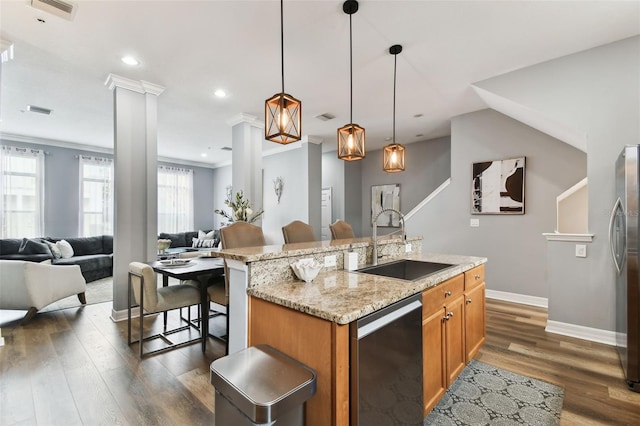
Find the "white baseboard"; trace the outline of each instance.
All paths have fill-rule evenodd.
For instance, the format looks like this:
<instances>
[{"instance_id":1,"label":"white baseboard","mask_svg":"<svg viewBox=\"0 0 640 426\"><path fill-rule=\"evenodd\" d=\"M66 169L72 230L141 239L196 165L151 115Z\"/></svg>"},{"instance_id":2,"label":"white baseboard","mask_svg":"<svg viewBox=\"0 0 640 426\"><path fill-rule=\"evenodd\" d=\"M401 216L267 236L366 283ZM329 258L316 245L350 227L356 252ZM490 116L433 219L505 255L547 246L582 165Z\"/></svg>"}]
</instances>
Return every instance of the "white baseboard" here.
<instances>
[{"instance_id":1,"label":"white baseboard","mask_svg":"<svg viewBox=\"0 0 640 426\"><path fill-rule=\"evenodd\" d=\"M128 310L121 310L119 311L112 309L111 315L110 317L114 322L125 321L128 319ZM139 307L134 307L136 308L132 308L132 318L135 318L139 317Z\"/></svg>"},{"instance_id":2,"label":"white baseboard","mask_svg":"<svg viewBox=\"0 0 640 426\"><path fill-rule=\"evenodd\" d=\"M548 332L595 342L615 346L616 344L616 332L577 325L548 320L545 330Z\"/></svg>"},{"instance_id":3,"label":"white baseboard","mask_svg":"<svg viewBox=\"0 0 640 426\"><path fill-rule=\"evenodd\" d=\"M544 308L548 308L548 299L540 297L526 295L501 291L486 289L486 296L487 298L517 303Z\"/></svg>"}]
</instances>

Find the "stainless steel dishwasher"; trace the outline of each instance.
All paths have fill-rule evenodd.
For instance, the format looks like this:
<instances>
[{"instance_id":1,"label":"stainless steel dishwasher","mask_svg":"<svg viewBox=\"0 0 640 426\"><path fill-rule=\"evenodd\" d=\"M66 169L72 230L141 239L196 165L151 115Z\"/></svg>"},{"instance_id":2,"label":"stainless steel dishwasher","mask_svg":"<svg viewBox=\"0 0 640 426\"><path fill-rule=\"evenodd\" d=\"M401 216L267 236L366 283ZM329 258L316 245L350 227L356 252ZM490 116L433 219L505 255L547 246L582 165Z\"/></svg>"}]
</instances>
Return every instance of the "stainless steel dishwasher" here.
<instances>
[{"instance_id":1,"label":"stainless steel dishwasher","mask_svg":"<svg viewBox=\"0 0 640 426\"><path fill-rule=\"evenodd\" d=\"M422 350L422 311L421 294L417 294L393 304L351 323L350 328L350 387L351 425L369 426L374 425L422 425L424 418L423 405Z\"/></svg>"}]
</instances>

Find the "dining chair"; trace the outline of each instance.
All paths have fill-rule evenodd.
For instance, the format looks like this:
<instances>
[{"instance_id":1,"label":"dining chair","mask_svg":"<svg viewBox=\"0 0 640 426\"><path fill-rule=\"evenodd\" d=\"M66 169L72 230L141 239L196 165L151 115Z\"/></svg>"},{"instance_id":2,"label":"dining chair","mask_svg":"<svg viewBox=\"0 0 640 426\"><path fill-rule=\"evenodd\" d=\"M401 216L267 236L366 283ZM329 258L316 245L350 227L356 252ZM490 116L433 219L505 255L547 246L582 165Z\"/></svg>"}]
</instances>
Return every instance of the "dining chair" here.
<instances>
[{"instance_id":1,"label":"dining chair","mask_svg":"<svg viewBox=\"0 0 640 426\"><path fill-rule=\"evenodd\" d=\"M220 246L222 250L237 248L264 246L266 244L262 228L246 222L239 221L220 229ZM210 301L225 306L227 310L227 334L229 329L229 273L227 264L225 259L224 270L224 283L209 286L207 289Z\"/></svg>"},{"instance_id":2,"label":"dining chair","mask_svg":"<svg viewBox=\"0 0 640 426\"><path fill-rule=\"evenodd\" d=\"M332 239L346 239L355 238L355 235L351 225L341 220L337 220L335 223L330 225L331 235L332 233Z\"/></svg>"},{"instance_id":3,"label":"dining chair","mask_svg":"<svg viewBox=\"0 0 640 426\"><path fill-rule=\"evenodd\" d=\"M282 227L282 231L284 239L285 244L294 243L299 243L316 241L314 233L313 227L301 221L296 220Z\"/></svg>"},{"instance_id":4,"label":"dining chair","mask_svg":"<svg viewBox=\"0 0 640 426\"><path fill-rule=\"evenodd\" d=\"M139 357L141 358L191 344L201 342L204 337L200 329L189 322L185 325L168 330L165 316L162 332L144 337L144 319L149 316L183 308L189 308L194 305L199 306L201 302L200 291L194 286L178 284L158 287L156 281L155 274L151 266L140 262L131 262L129 266L128 283L128 345L139 343ZM198 330L199 337L177 343L169 339L169 335L190 329L191 328ZM131 332L132 326L132 309L135 305L139 307L139 332L137 340L132 340ZM144 343L158 338L165 342L167 346L154 350L144 351Z\"/></svg>"}]
</instances>

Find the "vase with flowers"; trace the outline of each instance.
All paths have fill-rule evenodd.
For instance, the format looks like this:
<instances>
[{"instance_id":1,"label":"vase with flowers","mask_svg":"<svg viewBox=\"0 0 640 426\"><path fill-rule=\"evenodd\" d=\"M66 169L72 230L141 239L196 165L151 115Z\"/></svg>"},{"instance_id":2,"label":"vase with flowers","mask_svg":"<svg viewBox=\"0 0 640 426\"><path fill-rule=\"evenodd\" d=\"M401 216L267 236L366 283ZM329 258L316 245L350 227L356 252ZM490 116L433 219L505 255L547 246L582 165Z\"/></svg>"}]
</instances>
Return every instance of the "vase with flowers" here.
<instances>
[{"instance_id":1,"label":"vase with flowers","mask_svg":"<svg viewBox=\"0 0 640 426\"><path fill-rule=\"evenodd\" d=\"M250 200L246 199L242 190L235 194L235 198L225 200L223 203L231 209L231 213L216 208L215 213L220 215L227 219L229 223L241 221L252 223L259 219L264 212L261 208L256 212L253 211Z\"/></svg>"}]
</instances>

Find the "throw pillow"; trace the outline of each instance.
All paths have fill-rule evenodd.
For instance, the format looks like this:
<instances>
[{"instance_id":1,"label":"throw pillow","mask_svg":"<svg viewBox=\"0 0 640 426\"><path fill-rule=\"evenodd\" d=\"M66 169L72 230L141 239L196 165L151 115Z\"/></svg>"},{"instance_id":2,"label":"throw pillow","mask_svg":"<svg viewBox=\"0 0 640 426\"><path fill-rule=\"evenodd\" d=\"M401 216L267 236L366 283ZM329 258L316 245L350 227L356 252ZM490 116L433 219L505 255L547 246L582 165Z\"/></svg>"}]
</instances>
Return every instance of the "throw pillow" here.
<instances>
[{"instance_id":1,"label":"throw pillow","mask_svg":"<svg viewBox=\"0 0 640 426\"><path fill-rule=\"evenodd\" d=\"M209 240L214 239L214 231L213 230L207 233L201 230L199 230L198 233L198 239L203 240Z\"/></svg>"},{"instance_id":2,"label":"throw pillow","mask_svg":"<svg viewBox=\"0 0 640 426\"><path fill-rule=\"evenodd\" d=\"M38 263L43 264L52 264L51 259L47 259L45 260L44 260Z\"/></svg>"},{"instance_id":3,"label":"throw pillow","mask_svg":"<svg viewBox=\"0 0 640 426\"><path fill-rule=\"evenodd\" d=\"M197 248L210 248L215 247L215 242L217 242L213 239L203 239L193 238L192 241L192 247Z\"/></svg>"},{"instance_id":4,"label":"throw pillow","mask_svg":"<svg viewBox=\"0 0 640 426\"><path fill-rule=\"evenodd\" d=\"M29 255L42 254L46 254L51 255L51 251L49 249L47 245L41 242L33 240L27 238L23 238L20 246L18 250L18 254Z\"/></svg>"},{"instance_id":5,"label":"throw pillow","mask_svg":"<svg viewBox=\"0 0 640 426\"><path fill-rule=\"evenodd\" d=\"M65 259L73 257L74 253L72 246L65 240L61 240L57 242L56 241L56 245L61 252L61 256L64 260Z\"/></svg>"},{"instance_id":6,"label":"throw pillow","mask_svg":"<svg viewBox=\"0 0 640 426\"><path fill-rule=\"evenodd\" d=\"M40 240L47 245L50 250L54 260L60 259L62 256L61 252L56 243L46 240Z\"/></svg>"}]
</instances>

